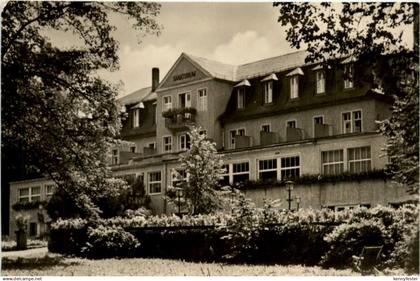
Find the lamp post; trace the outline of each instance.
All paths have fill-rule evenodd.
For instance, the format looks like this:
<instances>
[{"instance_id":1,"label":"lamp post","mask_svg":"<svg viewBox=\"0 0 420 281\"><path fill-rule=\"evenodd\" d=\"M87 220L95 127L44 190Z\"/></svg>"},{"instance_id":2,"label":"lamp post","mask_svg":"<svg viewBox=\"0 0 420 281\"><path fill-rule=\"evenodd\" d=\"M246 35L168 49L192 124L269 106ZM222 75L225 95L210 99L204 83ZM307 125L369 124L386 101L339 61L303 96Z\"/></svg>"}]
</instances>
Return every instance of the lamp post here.
<instances>
[{"instance_id":1,"label":"lamp post","mask_svg":"<svg viewBox=\"0 0 420 281\"><path fill-rule=\"evenodd\" d=\"M291 197L291 193L293 189L294 183L293 181L286 181L286 189L288 192L288 200L287 198L288 204L288 209L290 212L291 208L291 203L293 200Z\"/></svg>"},{"instance_id":2,"label":"lamp post","mask_svg":"<svg viewBox=\"0 0 420 281\"><path fill-rule=\"evenodd\" d=\"M297 212L299 210L300 202L301 202L301 198L298 196L295 197L295 198L297 206Z\"/></svg>"}]
</instances>

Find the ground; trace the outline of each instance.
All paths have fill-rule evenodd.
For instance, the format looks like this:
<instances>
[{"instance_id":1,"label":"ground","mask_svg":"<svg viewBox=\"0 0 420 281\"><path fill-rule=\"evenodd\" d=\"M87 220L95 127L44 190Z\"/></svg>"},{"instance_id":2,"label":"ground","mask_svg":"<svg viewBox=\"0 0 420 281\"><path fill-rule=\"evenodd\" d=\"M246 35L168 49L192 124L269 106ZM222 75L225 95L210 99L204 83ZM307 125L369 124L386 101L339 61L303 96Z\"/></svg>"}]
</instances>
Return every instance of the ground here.
<instances>
[{"instance_id":1,"label":"ground","mask_svg":"<svg viewBox=\"0 0 420 281\"><path fill-rule=\"evenodd\" d=\"M73 276L77 275L82 276L95 276L99 275L114 276L118 275L127 276L232 276L236 275L257 276L285 276L289 275L300 276L361 276L350 269L343 270L327 269L323 269L319 267L307 267L296 265L289 266L273 265L229 265L218 263L198 263L186 262L178 260L150 259L132 258L134 259L116 259L90 260L78 258L67 257L57 254L49 253L46 247L42 248L32 249L24 251L2 252L2 276ZM404 275L404 272L388 272L388 275Z\"/></svg>"}]
</instances>

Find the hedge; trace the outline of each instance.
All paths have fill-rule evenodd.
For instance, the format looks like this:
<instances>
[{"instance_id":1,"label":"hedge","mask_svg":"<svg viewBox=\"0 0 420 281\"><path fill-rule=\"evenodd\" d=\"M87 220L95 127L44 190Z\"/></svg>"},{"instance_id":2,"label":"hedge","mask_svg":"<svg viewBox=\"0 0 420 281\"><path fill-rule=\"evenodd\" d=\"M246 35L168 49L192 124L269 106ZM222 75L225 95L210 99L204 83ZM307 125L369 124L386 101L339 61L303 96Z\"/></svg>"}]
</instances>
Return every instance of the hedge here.
<instances>
[{"instance_id":1,"label":"hedge","mask_svg":"<svg viewBox=\"0 0 420 281\"><path fill-rule=\"evenodd\" d=\"M240 209L230 214L222 214L178 217L174 216L152 217L139 216L104 219L96 221L76 220L61 220L53 224L50 232L49 251L92 258L101 258L113 256L171 258L195 261L216 261L240 263L263 263L315 265L319 264L325 267L343 268L351 266L351 256L360 254L363 246L376 245L384 245L382 267L398 267L413 271L418 263L418 221L419 207L411 205L396 210L388 207L362 208L337 212L326 210L303 209L296 212L278 211L274 209L257 209L244 201Z\"/></svg>"}]
</instances>

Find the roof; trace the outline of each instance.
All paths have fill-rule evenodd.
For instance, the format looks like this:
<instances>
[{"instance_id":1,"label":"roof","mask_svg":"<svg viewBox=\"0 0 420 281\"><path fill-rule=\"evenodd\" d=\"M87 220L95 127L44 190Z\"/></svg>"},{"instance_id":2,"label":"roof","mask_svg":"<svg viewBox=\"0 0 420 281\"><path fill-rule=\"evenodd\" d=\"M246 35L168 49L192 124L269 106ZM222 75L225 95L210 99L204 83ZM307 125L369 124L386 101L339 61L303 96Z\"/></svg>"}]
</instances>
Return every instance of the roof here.
<instances>
[{"instance_id":1,"label":"roof","mask_svg":"<svg viewBox=\"0 0 420 281\"><path fill-rule=\"evenodd\" d=\"M188 54L184 54L205 70L210 73L213 77L236 82L247 79L275 73L305 65L305 59L307 56L307 51L300 51L288 54L287 54L258 61L241 65L231 65L208 59Z\"/></svg>"},{"instance_id":2,"label":"roof","mask_svg":"<svg viewBox=\"0 0 420 281\"><path fill-rule=\"evenodd\" d=\"M184 54L187 56L192 60L198 64L208 72L214 77L221 79L233 81L235 81L235 74L237 66L227 64L212 60L188 54Z\"/></svg>"},{"instance_id":3,"label":"roof","mask_svg":"<svg viewBox=\"0 0 420 281\"><path fill-rule=\"evenodd\" d=\"M143 101L150 96L156 93L151 93L151 87L147 87L135 91L129 94L118 99L116 100L123 105L129 105Z\"/></svg>"}]
</instances>

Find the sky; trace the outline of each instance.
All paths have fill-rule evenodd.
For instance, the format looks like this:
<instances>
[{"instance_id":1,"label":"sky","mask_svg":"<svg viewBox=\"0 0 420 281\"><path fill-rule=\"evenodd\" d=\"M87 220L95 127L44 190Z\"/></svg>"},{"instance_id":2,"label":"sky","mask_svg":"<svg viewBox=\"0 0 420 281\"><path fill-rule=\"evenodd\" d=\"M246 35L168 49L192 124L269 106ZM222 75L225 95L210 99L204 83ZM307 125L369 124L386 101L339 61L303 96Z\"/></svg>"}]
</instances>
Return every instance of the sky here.
<instances>
[{"instance_id":1,"label":"sky","mask_svg":"<svg viewBox=\"0 0 420 281\"><path fill-rule=\"evenodd\" d=\"M235 65L243 64L296 51L292 49L286 39L286 34L285 30L278 21L279 11L271 2L261 2L257 3L245 2L186 2L182 3L162 2L160 14L157 18L158 23L163 27L160 36L148 35L141 37L139 33L131 27L131 23L125 17L110 14L110 23L118 27L113 35L120 45L118 52L120 60L120 69L111 73L107 72L99 73L103 78L120 85L119 97L129 94L137 90L151 85L151 69L157 66L160 70L160 80L162 80L168 71L183 52ZM74 36L57 35L59 45L70 46L75 43ZM409 32L405 34L409 37L413 34ZM412 44L408 38L408 45ZM53 33L49 34L54 37Z\"/></svg>"},{"instance_id":2,"label":"sky","mask_svg":"<svg viewBox=\"0 0 420 281\"><path fill-rule=\"evenodd\" d=\"M286 34L281 26L277 21L278 15L278 10L268 3L162 3L161 12L157 20L163 27L160 36L148 35L142 38L139 45L136 31L132 29L130 23L123 18L113 16L113 23L118 27L114 37L120 42L120 48L118 52L120 59L120 70L116 72L101 75L112 82L123 81L123 86L120 96L128 94L138 89L151 85L151 67L159 67L161 81L182 52L232 64L242 64L295 51L289 45L285 38Z\"/></svg>"}]
</instances>

